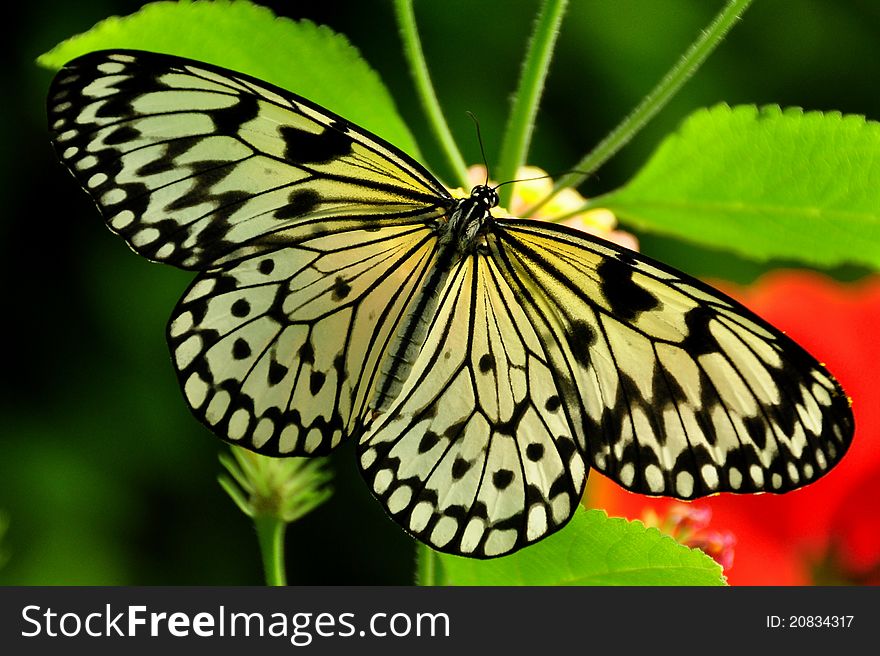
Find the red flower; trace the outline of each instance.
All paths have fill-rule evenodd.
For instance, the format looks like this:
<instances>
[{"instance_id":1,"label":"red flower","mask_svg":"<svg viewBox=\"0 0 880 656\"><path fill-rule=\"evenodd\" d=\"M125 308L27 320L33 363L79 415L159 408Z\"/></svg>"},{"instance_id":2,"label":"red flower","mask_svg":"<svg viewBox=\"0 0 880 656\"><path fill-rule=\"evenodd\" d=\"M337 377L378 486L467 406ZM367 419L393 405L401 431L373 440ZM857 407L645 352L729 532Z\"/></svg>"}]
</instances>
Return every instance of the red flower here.
<instances>
[{"instance_id":1,"label":"red flower","mask_svg":"<svg viewBox=\"0 0 880 656\"><path fill-rule=\"evenodd\" d=\"M772 324L785 331L827 366L853 400L856 429L854 442L840 464L822 479L800 490L781 495L743 495L723 494L691 503L690 508L711 510L711 528L723 535L730 531L736 538L736 561L726 572L730 584L791 585L817 583L880 583L880 386L878 380L880 361L880 277L849 284L839 283L812 272L779 272L769 275L750 288L736 291L732 294ZM628 492L594 472L588 486L587 505L608 509L609 514L642 519L647 509L663 518L676 501L653 499Z\"/></svg>"}]
</instances>

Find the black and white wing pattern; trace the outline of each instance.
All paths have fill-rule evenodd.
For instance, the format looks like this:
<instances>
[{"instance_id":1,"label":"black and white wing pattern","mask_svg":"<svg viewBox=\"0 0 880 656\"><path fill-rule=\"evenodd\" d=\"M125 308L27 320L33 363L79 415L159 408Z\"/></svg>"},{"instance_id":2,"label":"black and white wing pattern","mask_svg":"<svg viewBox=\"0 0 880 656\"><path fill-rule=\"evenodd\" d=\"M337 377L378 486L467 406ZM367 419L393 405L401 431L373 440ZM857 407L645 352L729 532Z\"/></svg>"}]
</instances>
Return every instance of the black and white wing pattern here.
<instances>
[{"instance_id":1,"label":"black and white wing pattern","mask_svg":"<svg viewBox=\"0 0 880 656\"><path fill-rule=\"evenodd\" d=\"M425 227L404 226L373 230L354 230L320 236L202 273L189 288L174 310L168 329L169 342L182 389L195 415L222 438L268 455L310 455L327 452L361 428L387 355L411 301L419 294L435 251L434 238Z\"/></svg>"},{"instance_id":2,"label":"black and white wing pattern","mask_svg":"<svg viewBox=\"0 0 880 656\"><path fill-rule=\"evenodd\" d=\"M498 221L494 254L510 284L516 287L530 321L545 327L542 333L559 379L565 382L564 404L573 419L573 429L590 465L632 491L688 499L722 492L785 492L802 486L825 474L846 452L855 428L849 400L828 370L793 341L734 300L699 281L631 251L562 227L526 221Z\"/></svg>"},{"instance_id":3,"label":"black and white wing pattern","mask_svg":"<svg viewBox=\"0 0 880 656\"><path fill-rule=\"evenodd\" d=\"M454 203L445 189L424 168L396 148L305 99L249 77L195 61L146 52L114 51L93 53L74 60L58 73L49 92L49 122L58 156L96 202L109 227L146 258L201 272L182 299L169 322L168 339L183 392L195 415L222 438L268 454L303 455L326 452L356 430L364 418L381 363L407 307L433 260L437 240L431 227Z\"/></svg>"},{"instance_id":4,"label":"black and white wing pattern","mask_svg":"<svg viewBox=\"0 0 880 656\"><path fill-rule=\"evenodd\" d=\"M638 254L563 227L526 220L497 219L487 231L484 244L462 262L447 287L408 382L390 408L368 428L360 444L360 465L369 484L394 518L416 538L442 551L484 558L510 553L555 531L568 521L582 494L590 466L635 492L689 499L721 492L786 492L816 480L837 463L848 448L854 428L849 400L827 370L793 341L717 290Z\"/></svg>"},{"instance_id":5,"label":"black and white wing pattern","mask_svg":"<svg viewBox=\"0 0 880 656\"><path fill-rule=\"evenodd\" d=\"M688 499L717 492L783 492L816 480L841 459L855 430L848 399L826 369L791 340L718 291L647 258L572 230L533 221L492 217L498 194L481 184L465 199L456 199L425 169L394 146L299 96L242 74L178 57L134 51L105 51L79 57L58 73L49 92L49 121L57 154L95 201L110 228L148 259L199 272L171 315L167 336L181 388L195 416L222 439L271 456L323 454L347 438L357 439L359 464L373 492L403 529L440 551L484 558L508 554L564 527L580 500L590 467L632 490Z\"/></svg>"},{"instance_id":6,"label":"black and white wing pattern","mask_svg":"<svg viewBox=\"0 0 880 656\"><path fill-rule=\"evenodd\" d=\"M565 404L566 383L555 369L554 345L541 337L542 325L533 323L519 300L517 287L505 278L497 261L478 252L461 261L450 279L408 381L393 404L370 427L360 442L360 464L371 488L398 522L415 537L439 550L483 558L501 555L525 546L564 526L580 501L587 476L587 463Z\"/></svg>"}]
</instances>

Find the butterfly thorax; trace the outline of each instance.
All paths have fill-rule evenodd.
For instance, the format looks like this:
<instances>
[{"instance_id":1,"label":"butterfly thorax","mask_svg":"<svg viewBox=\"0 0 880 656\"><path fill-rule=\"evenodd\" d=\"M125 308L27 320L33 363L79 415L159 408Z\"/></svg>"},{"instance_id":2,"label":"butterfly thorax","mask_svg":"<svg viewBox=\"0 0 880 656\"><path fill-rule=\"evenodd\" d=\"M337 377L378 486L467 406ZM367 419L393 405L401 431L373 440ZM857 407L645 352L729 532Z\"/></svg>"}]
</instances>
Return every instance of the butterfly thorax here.
<instances>
[{"instance_id":1,"label":"butterfly thorax","mask_svg":"<svg viewBox=\"0 0 880 656\"><path fill-rule=\"evenodd\" d=\"M498 205L498 195L494 189L486 185L477 185L472 189L469 197L458 200L451 211L448 222L443 225L440 236L441 249L449 244L455 244L455 250L457 254L462 255L472 252L474 245L481 234L486 223L492 218L490 210Z\"/></svg>"}]
</instances>

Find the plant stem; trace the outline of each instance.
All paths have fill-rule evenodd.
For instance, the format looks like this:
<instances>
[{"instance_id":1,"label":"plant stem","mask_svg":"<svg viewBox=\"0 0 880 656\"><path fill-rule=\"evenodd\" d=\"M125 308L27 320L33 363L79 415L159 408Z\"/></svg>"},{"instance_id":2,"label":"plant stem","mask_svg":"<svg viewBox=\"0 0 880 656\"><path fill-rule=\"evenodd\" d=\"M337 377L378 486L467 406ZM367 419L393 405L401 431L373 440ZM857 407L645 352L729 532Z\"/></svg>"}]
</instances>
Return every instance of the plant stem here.
<instances>
[{"instance_id":1,"label":"plant stem","mask_svg":"<svg viewBox=\"0 0 880 656\"><path fill-rule=\"evenodd\" d=\"M576 172L570 173L559 179L550 194L522 214L527 217L542 206L563 188L578 186L625 145L660 111L698 69L719 44L753 0L730 0L675 65L629 115L597 146L573 167Z\"/></svg>"},{"instance_id":2,"label":"plant stem","mask_svg":"<svg viewBox=\"0 0 880 656\"><path fill-rule=\"evenodd\" d=\"M512 180L516 175L517 170L525 163L534 128L535 119L561 24L569 0L544 0L536 19L527 54L523 64L519 83L505 130L496 178L500 181ZM499 191L500 205L507 206L514 185L507 185Z\"/></svg>"},{"instance_id":3,"label":"plant stem","mask_svg":"<svg viewBox=\"0 0 880 656\"><path fill-rule=\"evenodd\" d=\"M254 522L260 547L266 582L267 586L283 586L287 585L284 561L284 539L287 524L276 517L269 515L259 515L254 517Z\"/></svg>"},{"instance_id":4,"label":"plant stem","mask_svg":"<svg viewBox=\"0 0 880 656\"><path fill-rule=\"evenodd\" d=\"M411 0L395 0L394 4L396 16L404 48L404 54L408 62L418 95L429 122L453 176L453 185L468 189L466 164L454 140L441 110L425 61L417 29Z\"/></svg>"}]
</instances>

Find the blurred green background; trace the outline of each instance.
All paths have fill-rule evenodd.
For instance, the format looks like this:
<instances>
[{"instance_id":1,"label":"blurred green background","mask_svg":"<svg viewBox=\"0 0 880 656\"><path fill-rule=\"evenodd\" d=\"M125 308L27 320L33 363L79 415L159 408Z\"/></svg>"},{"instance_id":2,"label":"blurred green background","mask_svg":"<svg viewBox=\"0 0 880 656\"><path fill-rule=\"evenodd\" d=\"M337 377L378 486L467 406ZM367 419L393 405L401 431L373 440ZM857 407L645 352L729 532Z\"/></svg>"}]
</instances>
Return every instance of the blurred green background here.
<instances>
[{"instance_id":1,"label":"blurred green background","mask_svg":"<svg viewBox=\"0 0 880 656\"><path fill-rule=\"evenodd\" d=\"M262 576L253 528L216 484L218 451L227 448L190 416L176 383L164 338L166 318L192 275L139 259L105 228L90 201L55 160L47 136L44 104L51 73L36 68L35 56L108 16L133 12L144 3L119 0L81 0L75 3L35 0L19 5L19 19L6 25L0 128L3 142L0 238L5 339L0 400L0 509L10 521L0 546L10 559L0 570L0 584L259 584ZM874 0L756 0L740 25L669 107L582 190L588 194L610 189L626 180L659 142L690 110L718 102L792 105L880 117L880 4ZM553 172L562 172L609 131L660 78L723 4L721 0L573 0L563 27L535 137L531 162ZM454 132L469 161L479 162L479 151L467 110L478 115L490 159L496 152L524 46L538 3L531 0L422 0L415 5L427 58ZM359 478L351 444L332 456L334 495L326 505L289 529L288 572L291 584L405 584L412 581L414 545L384 514ZM429 161L442 173L403 63L389 1L359 0L351 2L266 2L278 15L315 20L347 35L387 83ZM643 237L643 251L693 274L747 280L762 269L758 265L662 239Z\"/></svg>"}]
</instances>

